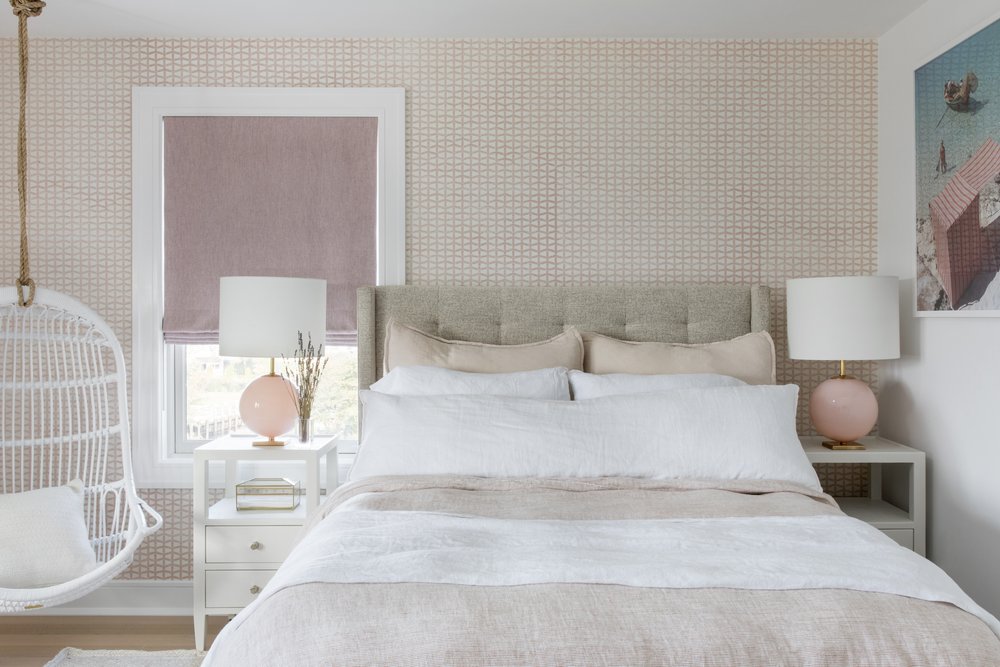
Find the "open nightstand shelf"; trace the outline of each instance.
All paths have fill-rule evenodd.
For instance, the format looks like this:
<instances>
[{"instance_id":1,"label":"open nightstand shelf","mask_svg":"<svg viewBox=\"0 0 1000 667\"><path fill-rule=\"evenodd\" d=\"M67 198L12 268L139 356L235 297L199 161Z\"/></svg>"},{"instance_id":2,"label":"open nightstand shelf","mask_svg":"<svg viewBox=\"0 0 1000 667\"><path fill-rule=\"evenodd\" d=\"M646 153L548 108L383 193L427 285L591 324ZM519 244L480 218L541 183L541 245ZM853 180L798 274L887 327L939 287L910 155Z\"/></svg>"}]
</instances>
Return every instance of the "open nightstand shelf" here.
<instances>
[{"instance_id":1,"label":"open nightstand shelf","mask_svg":"<svg viewBox=\"0 0 1000 667\"><path fill-rule=\"evenodd\" d=\"M884 500L865 498L837 498L838 503L843 511L853 517L860 519L881 529L904 529L913 528L913 520L908 512Z\"/></svg>"},{"instance_id":2,"label":"open nightstand shelf","mask_svg":"<svg viewBox=\"0 0 1000 667\"><path fill-rule=\"evenodd\" d=\"M800 438L809 460L815 464L864 464L869 466L869 496L860 498L835 498L846 514L871 524L902 545L922 555L926 553L926 465L924 453L896 442L874 436L859 439L867 449L834 451L822 446L823 437L805 436Z\"/></svg>"},{"instance_id":3,"label":"open nightstand shelf","mask_svg":"<svg viewBox=\"0 0 1000 667\"><path fill-rule=\"evenodd\" d=\"M276 523L293 522L304 523L308 513L305 502L300 502L299 506L293 510L267 510L237 511L234 498L227 497L220 500L209 507L204 521L204 525L272 525ZM320 495L319 500L320 505L325 501L326 495Z\"/></svg>"}]
</instances>

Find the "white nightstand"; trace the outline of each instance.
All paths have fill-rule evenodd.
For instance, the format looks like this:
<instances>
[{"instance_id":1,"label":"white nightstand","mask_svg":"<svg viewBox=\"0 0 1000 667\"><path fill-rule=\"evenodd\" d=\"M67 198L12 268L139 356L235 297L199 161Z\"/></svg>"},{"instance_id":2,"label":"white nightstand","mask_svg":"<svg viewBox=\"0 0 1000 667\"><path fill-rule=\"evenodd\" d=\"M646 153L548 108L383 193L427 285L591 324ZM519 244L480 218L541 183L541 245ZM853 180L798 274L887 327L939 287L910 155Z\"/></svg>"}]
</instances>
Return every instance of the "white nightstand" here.
<instances>
[{"instance_id":1,"label":"white nightstand","mask_svg":"<svg viewBox=\"0 0 1000 667\"><path fill-rule=\"evenodd\" d=\"M849 515L867 522L881 530L898 543L922 555L926 553L926 468L924 452L886 439L872 436L859 439L865 446L866 450L831 450L822 446L822 436L805 436L800 438L810 462L826 464L868 464L870 469L869 497L859 498L835 498L842 510Z\"/></svg>"},{"instance_id":2,"label":"white nightstand","mask_svg":"<svg viewBox=\"0 0 1000 667\"><path fill-rule=\"evenodd\" d=\"M194 616L196 648L203 651L207 616L235 614L252 601L288 554L308 515L321 504L320 462L325 456L327 467L326 489L329 494L338 484L337 445L333 438L319 437L306 444L291 439L284 447L254 447L251 437L226 436L196 448L194 452ZM239 462L300 461L306 464L306 476L301 480L306 496L295 510L268 510L236 511L235 488ZM225 496L208 507L209 461L225 461Z\"/></svg>"}]
</instances>

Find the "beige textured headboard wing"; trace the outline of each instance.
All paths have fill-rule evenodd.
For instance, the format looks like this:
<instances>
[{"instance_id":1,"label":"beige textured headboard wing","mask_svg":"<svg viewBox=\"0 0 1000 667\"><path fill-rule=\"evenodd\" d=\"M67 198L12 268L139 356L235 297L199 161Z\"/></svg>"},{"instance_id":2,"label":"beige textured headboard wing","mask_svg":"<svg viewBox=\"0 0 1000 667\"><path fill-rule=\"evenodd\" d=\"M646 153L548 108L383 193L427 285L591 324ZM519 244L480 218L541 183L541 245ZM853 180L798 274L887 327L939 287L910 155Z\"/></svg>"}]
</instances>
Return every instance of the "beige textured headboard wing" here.
<instances>
[{"instance_id":1,"label":"beige textured headboard wing","mask_svg":"<svg viewBox=\"0 0 1000 667\"><path fill-rule=\"evenodd\" d=\"M359 387L366 389L381 376L385 327L390 318L444 338L499 344L517 344L542 340L560 334L567 325L628 340L697 343L725 340L750 332L770 330L770 288L758 285L700 284L679 284L656 286L546 287L458 287L400 286L363 287L358 290L358 329Z\"/></svg>"}]
</instances>

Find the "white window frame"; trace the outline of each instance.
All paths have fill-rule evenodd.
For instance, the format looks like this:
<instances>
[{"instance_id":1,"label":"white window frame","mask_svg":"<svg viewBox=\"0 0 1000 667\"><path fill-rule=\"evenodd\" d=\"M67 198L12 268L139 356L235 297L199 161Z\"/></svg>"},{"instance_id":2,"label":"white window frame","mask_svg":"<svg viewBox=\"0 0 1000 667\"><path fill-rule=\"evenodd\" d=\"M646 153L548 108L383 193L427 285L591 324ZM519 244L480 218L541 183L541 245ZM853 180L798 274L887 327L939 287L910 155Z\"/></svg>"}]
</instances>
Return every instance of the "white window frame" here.
<instances>
[{"instance_id":1,"label":"white window frame","mask_svg":"<svg viewBox=\"0 0 1000 667\"><path fill-rule=\"evenodd\" d=\"M177 410L178 406L187 405L186 366L182 366L186 360L186 356L178 353L176 345L164 344L162 365L163 371L164 403L165 404L163 430L164 443L169 449L168 456L179 456L187 454L186 450L179 448L180 438L184 436L183 426L186 419L186 410L183 414Z\"/></svg>"},{"instance_id":2,"label":"white window frame","mask_svg":"<svg viewBox=\"0 0 1000 667\"><path fill-rule=\"evenodd\" d=\"M166 433L173 430L171 409L174 388L165 379L166 357L162 326L163 308L163 118L173 116L378 117L377 284L405 284L405 90L401 88L235 88L192 87L132 87L133 272L132 381L132 419L134 471L138 486L148 488L190 488L192 484L192 456L176 452Z\"/></svg>"}]
</instances>

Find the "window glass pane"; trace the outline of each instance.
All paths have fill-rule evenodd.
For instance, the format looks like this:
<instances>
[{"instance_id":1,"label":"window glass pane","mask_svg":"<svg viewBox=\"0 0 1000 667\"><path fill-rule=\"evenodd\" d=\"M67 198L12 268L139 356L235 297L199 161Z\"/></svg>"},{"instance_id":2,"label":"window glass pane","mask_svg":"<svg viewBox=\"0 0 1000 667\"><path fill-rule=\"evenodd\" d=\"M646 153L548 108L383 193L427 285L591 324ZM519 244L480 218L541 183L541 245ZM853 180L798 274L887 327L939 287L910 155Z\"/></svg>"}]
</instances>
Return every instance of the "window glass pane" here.
<instances>
[{"instance_id":1,"label":"window glass pane","mask_svg":"<svg viewBox=\"0 0 1000 667\"><path fill-rule=\"evenodd\" d=\"M238 408L240 397L245 387L254 379L267 373L269 364L268 359L219 357L217 345L185 345L184 381L186 402L185 417L182 438L191 441L203 441L216 438L243 427ZM340 347L328 346L324 349L329 360L322 378L313 409L314 433L345 439L357 439L357 347ZM276 359L276 371L283 372L283 362Z\"/></svg>"},{"instance_id":2,"label":"window glass pane","mask_svg":"<svg viewBox=\"0 0 1000 667\"><path fill-rule=\"evenodd\" d=\"M241 427L242 423L238 409L240 395L248 383L268 371L268 359L219 357L217 345L185 345L185 376L186 416L183 437L188 440L200 441L217 438Z\"/></svg>"}]
</instances>

